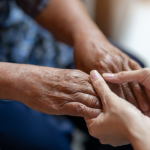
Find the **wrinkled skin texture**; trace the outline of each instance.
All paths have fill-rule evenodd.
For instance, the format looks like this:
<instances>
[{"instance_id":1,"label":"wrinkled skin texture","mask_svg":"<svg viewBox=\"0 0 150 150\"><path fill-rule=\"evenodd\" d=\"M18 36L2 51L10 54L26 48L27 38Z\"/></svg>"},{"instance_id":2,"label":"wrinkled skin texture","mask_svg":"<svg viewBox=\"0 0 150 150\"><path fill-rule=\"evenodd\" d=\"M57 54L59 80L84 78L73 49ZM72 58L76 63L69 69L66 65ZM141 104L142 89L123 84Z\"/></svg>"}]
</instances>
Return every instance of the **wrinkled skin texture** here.
<instances>
[{"instance_id":1,"label":"wrinkled skin texture","mask_svg":"<svg viewBox=\"0 0 150 150\"><path fill-rule=\"evenodd\" d=\"M23 103L29 107L33 109L47 114L60 115L67 115L87 117L90 118L95 117L99 114L100 110L98 109L93 109L96 108L100 108L100 105L98 97L93 88L90 82L89 75L81 71L76 70L54 69L55 68L42 67L27 65L25 65L20 69L17 82L19 83L19 87L18 92L21 95L18 95L18 99Z\"/></svg>"},{"instance_id":2,"label":"wrinkled skin texture","mask_svg":"<svg viewBox=\"0 0 150 150\"><path fill-rule=\"evenodd\" d=\"M99 75L99 79L92 80L93 87L94 87L101 99L102 100L103 110L99 116L97 118L93 119L85 119L87 124L88 129L90 134L95 137L99 139L102 144L108 144L114 146L118 146L125 145L131 142L131 138L132 134L137 133L139 133L136 131L142 131L139 135L143 133L144 135L147 131L146 132L145 120L150 118L147 118L149 117L143 115L137 108L128 102L121 98L120 98L110 90L103 78Z\"/></svg>"},{"instance_id":3,"label":"wrinkled skin texture","mask_svg":"<svg viewBox=\"0 0 150 150\"><path fill-rule=\"evenodd\" d=\"M76 43L74 44L75 50L75 64L76 68L86 72L87 73L88 73L92 70L98 70L99 74L106 73L117 73L121 71L125 71L132 70L141 69L141 68L138 63L137 63L131 59L125 54L115 47L109 43L105 37L102 37L98 35L89 36L83 37L82 34L81 35L77 37ZM149 110L149 103L144 90L142 88L137 82L129 83L125 82L127 83L120 84L116 84L108 83L108 84L112 91L118 95L118 96L123 98L125 99L134 105L138 108L139 108L144 112L148 112ZM144 104L146 104L147 108Z\"/></svg>"}]
</instances>

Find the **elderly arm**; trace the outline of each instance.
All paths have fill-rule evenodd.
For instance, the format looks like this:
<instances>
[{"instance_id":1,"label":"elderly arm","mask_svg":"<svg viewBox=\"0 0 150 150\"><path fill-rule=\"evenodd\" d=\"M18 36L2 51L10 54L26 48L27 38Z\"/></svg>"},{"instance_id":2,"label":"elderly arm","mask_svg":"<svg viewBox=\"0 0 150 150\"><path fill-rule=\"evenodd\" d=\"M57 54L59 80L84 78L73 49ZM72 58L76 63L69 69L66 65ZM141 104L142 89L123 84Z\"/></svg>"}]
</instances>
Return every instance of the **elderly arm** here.
<instances>
[{"instance_id":1,"label":"elderly arm","mask_svg":"<svg viewBox=\"0 0 150 150\"><path fill-rule=\"evenodd\" d=\"M31 65L16 64L8 63L0 63L0 99L4 99L15 100L23 103L29 107L33 109L47 114L60 115L67 115L87 117L90 118L95 117L99 114L100 110L98 108L100 107L99 100L89 81L89 75L83 72L76 70L57 69L48 67L43 67Z\"/></svg>"},{"instance_id":2,"label":"elderly arm","mask_svg":"<svg viewBox=\"0 0 150 150\"><path fill-rule=\"evenodd\" d=\"M48 4L42 12L35 18L37 22L47 29L52 32L55 37L60 40L73 46L74 46L74 55L75 67L89 74L91 70L95 69L99 71L99 73L116 73L121 71L134 70L142 68L139 65L118 49L109 43L105 36L103 34L98 28L89 16L80 0L50 0ZM130 83L126 83L121 84L117 85L108 83L109 87L119 96L126 99L144 112L148 112L150 109L148 100L143 90L137 82Z\"/></svg>"},{"instance_id":3,"label":"elderly arm","mask_svg":"<svg viewBox=\"0 0 150 150\"><path fill-rule=\"evenodd\" d=\"M43 11L35 18L37 22L53 33L54 36L58 39L71 45L73 45L76 37L77 36L81 34L87 34L88 32L92 34L101 34L102 38L106 39L105 38L101 32L95 24L91 19L88 14L86 10L81 1L82 0L71 0L73 1L67 0L62 0L64 1L56 0L50 0L49 3Z\"/></svg>"}]
</instances>

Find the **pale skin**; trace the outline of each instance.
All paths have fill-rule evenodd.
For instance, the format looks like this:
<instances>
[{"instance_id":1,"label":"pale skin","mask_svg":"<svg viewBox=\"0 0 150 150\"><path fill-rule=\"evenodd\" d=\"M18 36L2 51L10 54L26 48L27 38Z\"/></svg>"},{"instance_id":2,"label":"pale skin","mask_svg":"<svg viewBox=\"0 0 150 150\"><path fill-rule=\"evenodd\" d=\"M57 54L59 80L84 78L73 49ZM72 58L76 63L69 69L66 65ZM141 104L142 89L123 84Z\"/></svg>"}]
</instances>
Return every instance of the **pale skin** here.
<instances>
[{"instance_id":1,"label":"pale skin","mask_svg":"<svg viewBox=\"0 0 150 150\"><path fill-rule=\"evenodd\" d=\"M126 70L140 69L141 67L118 49L110 44L106 38L89 16L84 6L80 0L50 0L49 4L45 8L35 19L38 23L48 30L59 40L73 46L74 48L74 53L75 67L87 73L75 70L63 70L59 69L16 64L0 63L0 68L1 72L0 77L0 84L1 88L0 93L0 99L4 99L17 100L38 111L50 114L69 115L73 115L91 118L97 116L100 111L96 108L100 108L99 100L97 95L92 88L89 79L89 74L91 70L96 69L101 73L115 73ZM143 111L145 113L150 111L149 101L145 95L144 91L138 83L128 83L117 85L108 83L111 89L119 96L127 100ZM86 87L90 87L92 90L86 90ZM68 74L68 79L64 78Z\"/></svg>"},{"instance_id":2,"label":"pale skin","mask_svg":"<svg viewBox=\"0 0 150 150\"><path fill-rule=\"evenodd\" d=\"M93 86L100 97L102 102L103 108L100 114L97 118L91 119L87 119L85 118L89 132L91 135L99 139L102 144L109 144L113 146L117 146L124 145L131 143L135 150L149 150L150 145L149 141L150 137L150 118L142 114L143 113L134 106L128 102L114 94L110 89L106 83L105 80L112 83L135 82L137 82L143 85L147 90L147 94L149 95L150 85L150 69L141 69L143 70L133 71L128 71L115 74L103 74L103 79L102 76L96 71L92 71L90 75L91 81Z\"/></svg>"}]
</instances>

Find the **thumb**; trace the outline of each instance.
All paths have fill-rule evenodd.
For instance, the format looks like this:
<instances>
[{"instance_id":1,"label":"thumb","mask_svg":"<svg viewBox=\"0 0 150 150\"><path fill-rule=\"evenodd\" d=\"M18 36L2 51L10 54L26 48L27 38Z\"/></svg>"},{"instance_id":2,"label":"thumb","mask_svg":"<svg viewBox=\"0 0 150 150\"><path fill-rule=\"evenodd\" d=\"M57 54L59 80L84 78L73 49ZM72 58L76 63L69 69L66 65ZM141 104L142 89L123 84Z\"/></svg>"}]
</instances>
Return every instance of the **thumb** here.
<instances>
[{"instance_id":1,"label":"thumb","mask_svg":"<svg viewBox=\"0 0 150 150\"><path fill-rule=\"evenodd\" d=\"M95 70L93 70L92 72L91 70L90 76L92 84L97 93L101 99L103 106L104 110L106 106L107 104L107 102L109 99L110 92L111 94L112 92L104 80L99 73Z\"/></svg>"}]
</instances>

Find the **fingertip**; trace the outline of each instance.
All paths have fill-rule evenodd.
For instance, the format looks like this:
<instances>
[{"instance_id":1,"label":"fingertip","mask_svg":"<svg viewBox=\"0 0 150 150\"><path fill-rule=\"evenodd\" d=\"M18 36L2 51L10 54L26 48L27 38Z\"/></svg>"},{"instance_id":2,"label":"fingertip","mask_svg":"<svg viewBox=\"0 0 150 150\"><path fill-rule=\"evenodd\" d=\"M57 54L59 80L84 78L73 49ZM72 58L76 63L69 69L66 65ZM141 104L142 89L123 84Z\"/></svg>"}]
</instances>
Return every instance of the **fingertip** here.
<instances>
[{"instance_id":1,"label":"fingertip","mask_svg":"<svg viewBox=\"0 0 150 150\"><path fill-rule=\"evenodd\" d=\"M114 78L114 74L109 73L105 73L101 75L105 78L103 79L113 79Z\"/></svg>"},{"instance_id":2,"label":"fingertip","mask_svg":"<svg viewBox=\"0 0 150 150\"><path fill-rule=\"evenodd\" d=\"M90 73L90 77L92 80L96 80L96 79L100 78L100 75L97 70L92 70Z\"/></svg>"}]
</instances>

